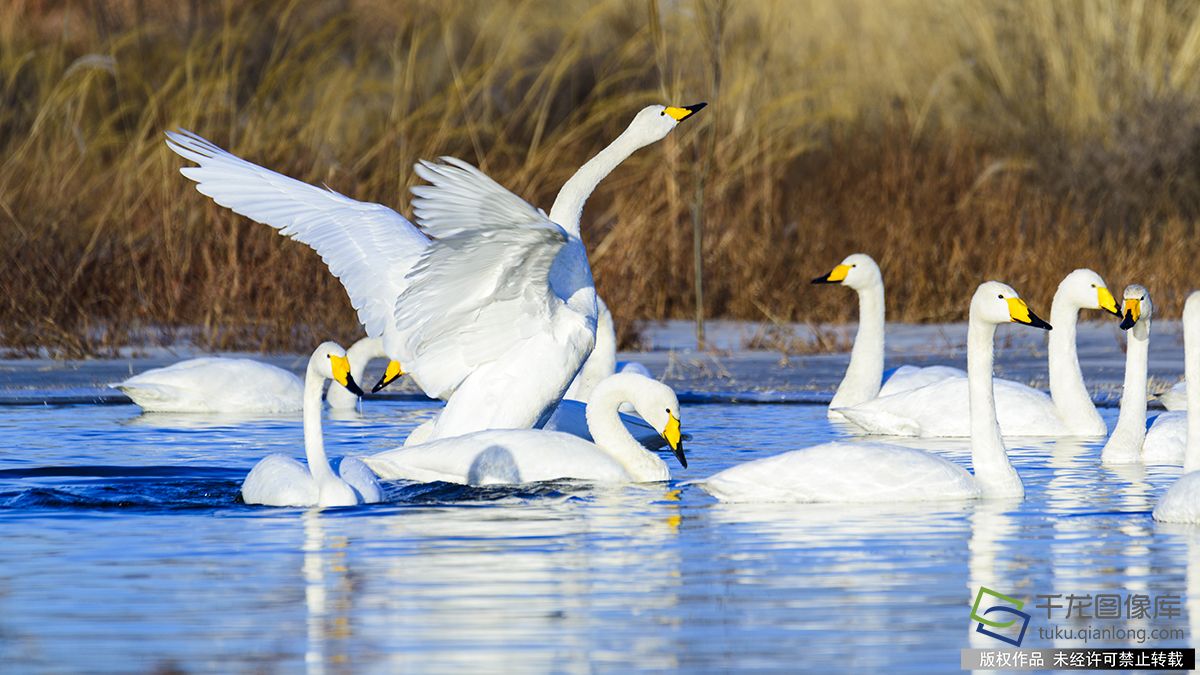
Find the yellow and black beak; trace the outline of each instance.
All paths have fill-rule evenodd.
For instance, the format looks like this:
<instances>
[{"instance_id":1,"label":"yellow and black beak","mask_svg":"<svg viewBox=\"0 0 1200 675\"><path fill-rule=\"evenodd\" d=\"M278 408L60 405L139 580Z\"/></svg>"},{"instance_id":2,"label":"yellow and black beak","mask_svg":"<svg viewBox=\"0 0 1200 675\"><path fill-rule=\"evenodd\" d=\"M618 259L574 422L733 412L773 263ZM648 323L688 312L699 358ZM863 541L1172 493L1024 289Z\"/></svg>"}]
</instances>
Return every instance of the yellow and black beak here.
<instances>
[{"instance_id":1,"label":"yellow and black beak","mask_svg":"<svg viewBox=\"0 0 1200 675\"><path fill-rule=\"evenodd\" d=\"M1120 318L1122 314L1111 292L1106 287L1100 286L1097 288L1098 298L1098 303L1100 308Z\"/></svg>"},{"instance_id":2,"label":"yellow and black beak","mask_svg":"<svg viewBox=\"0 0 1200 675\"><path fill-rule=\"evenodd\" d=\"M331 367L334 380L339 384L356 395L360 397L364 396L364 393L354 380L350 373L350 364L348 358L344 356L330 355Z\"/></svg>"},{"instance_id":3,"label":"yellow and black beak","mask_svg":"<svg viewBox=\"0 0 1200 675\"><path fill-rule=\"evenodd\" d=\"M1052 326L1047 322L1043 320L1031 311L1023 300L1019 298L1007 298L1010 316L1011 321L1047 330L1051 330Z\"/></svg>"},{"instance_id":4,"label":"yellow and black beak","mask_svg":"<svg viewBox=\"0 0 1200 675\"><path fill-rule=\"evenodd\" d=\"M851 268L847 265L843 264L839 264L830 272L826 275L818 277L812 280L812 284L827 284L840 283L845 280Z\"/></svg>"},{"instance_id":5,"label":"yellow and black beak","mask_svg":"<svg viewBox=\"0 0 1200 675\"><path fill-rule=\"evenodd\" d=\"M664 438L673 451L680 464L685 468L688 466L683 447L680 420L672 414L669 413L669 417L668 422L662 434Z\"/></svg>"},{"instance_id":6,"label":"yellow and black beak","mask_svg":"<svg viewBox=\"0 0 1200 675\"><path fill-rule=\"evenodd\" d=\"M392 360L388 364L384 374L378 382L372 387L372 393L378 392L405 374L402 369L401 365L398 361Z\"/></svg>"},{"instance_id":7,"label":"yellow and black beak","mask_svg":"<svg viewBox=\"0 0 1200 675\"><path fill-rule=\"evenodd\" d=\"M1140 317L1140 300L1131 298L1126 298L1124 302L1125 315L1119 327L1123 330L1129 330L1136 324Z\"/></svg>"},{"instance_id":8,"label":"yellow and black beak","mask_svg":"<svg viewBox=\"0 0 1200 675\"><path fill-rule=\"evenodd\" d=\"M681 122L691 116L703 109L707 105L706 101L692 105L680 107L670 106L665 108L663 114L668 115L678 122Z\"/></svg>"}]
</instances>

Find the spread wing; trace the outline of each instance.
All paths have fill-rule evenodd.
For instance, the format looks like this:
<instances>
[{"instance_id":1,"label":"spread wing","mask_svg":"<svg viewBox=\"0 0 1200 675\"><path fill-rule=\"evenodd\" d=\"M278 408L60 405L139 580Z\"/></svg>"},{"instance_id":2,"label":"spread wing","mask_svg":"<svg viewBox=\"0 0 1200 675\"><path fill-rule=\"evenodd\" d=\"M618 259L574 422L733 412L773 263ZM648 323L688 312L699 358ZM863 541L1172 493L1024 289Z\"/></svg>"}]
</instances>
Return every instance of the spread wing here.
<instances>
[{"instance_id":1,"label":"spread wing","mask_svg":"<svg viewBox=\"0 0 1200 675\"><path fill-rule=\"evenodd\" d=\"M445 157L446 164L420 163L416 173L432 184L415 188L414 211L422 227L436 237L409 274L406 287L396 304L395 325L406 346L402 361L429 395L447 397L476 367L494 361L533 336L553 333L553 311L564 303L549 287L550 266L568 241L567 233L542 213L467 163Z\"/></svg>"},{"instance_id":2,"label":"spread wing","mask_svg":"<svg viewBox=\"0 0 1200 675\"><path fill-rule=\"evenodd\" d=\"M179 155L199 165L180 169L183 175L196 182L198 191L239 214L277 229L282 234L302 242L314 249L344 286L368 335L378 338L392 319L393 306L405 283L404 278L428 245L428 238L399 213L383 205L356 201L334 191L304 183L244 160L188 131L167 132L167 145Z\"/></svg>"}]
</instances>

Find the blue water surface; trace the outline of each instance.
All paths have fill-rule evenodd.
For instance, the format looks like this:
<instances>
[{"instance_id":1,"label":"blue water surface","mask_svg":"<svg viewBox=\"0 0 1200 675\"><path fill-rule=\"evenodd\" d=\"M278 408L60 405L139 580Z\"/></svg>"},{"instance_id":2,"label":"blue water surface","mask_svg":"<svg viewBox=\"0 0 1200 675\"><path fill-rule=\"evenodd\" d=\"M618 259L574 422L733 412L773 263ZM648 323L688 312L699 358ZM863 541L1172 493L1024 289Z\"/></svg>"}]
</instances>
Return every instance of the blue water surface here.
<instances>
[{"instance_id":1,"label":"blue water surface","mask_svg":"<svg viewBox=\"0 0 1200 675\"><path fill-rule=\"evenodd\" d=\"M237 501L240 481L259 458L273 451L303 457L299 417L237 419L149 414L127 405L0 406L0 661L6 671L342 672L453 671L801 670L957 671L962 647L1005 647L974 632L967 615L980 584L1034 604L1037 594L1144 593L1200 596L1200 536L1196 529L1155 525L1149 513L1179 467L1100 468L1097 445L1068 440L1014 442L1010 453L1027 487L1024 501L903 506L724 505L684 482L738 463L835 438L821 406L710 404L685 408L689 469L672 464L672 483L605 488L569 483L488 489L388 483L386 504L319 511L246 506ZM325 432L330 455L366 454L394 447L435 409L427 403L368 400L360 414L326 416ZM1107 625L1178 630L1184 638L1105 642L1101 647L1191 644L1186 597L1180 616L1139 622L1059 621L1064 625ZM1082 641L1040 639L1035 628L1048 622L1035 609L1024 646L1082 646ZM912 443L970 465L964 441Z\"/></svg>"}]
</instances>

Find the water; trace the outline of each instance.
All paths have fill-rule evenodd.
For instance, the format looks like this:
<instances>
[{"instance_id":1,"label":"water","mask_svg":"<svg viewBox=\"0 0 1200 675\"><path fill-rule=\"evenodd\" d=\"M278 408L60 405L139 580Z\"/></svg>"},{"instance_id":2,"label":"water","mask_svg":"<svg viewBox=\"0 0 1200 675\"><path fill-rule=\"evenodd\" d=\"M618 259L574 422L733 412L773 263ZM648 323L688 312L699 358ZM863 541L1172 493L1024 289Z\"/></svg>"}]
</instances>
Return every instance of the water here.
<instances>
[{"instance_id":1,"label":"water","mask_svg":"<svg viewBox=\"0 0 1200 675\"><path fill-rule=\"evenodd\" d=\"M269 451L302 455L300 419L211 420L187 416L140 415L134 406L4 406L0 416L0 642L0 670L183 671L520 670L578 671L767 669L957 671L961 647L1004 647L970 631L969 610L979 584L1028 600L1034 619L1024 646L1051 646L1034 629L1047 623L1031 605L1036 594L1187 593L1190 551L1193 589L1200 589L1200 529L1155 525L1149 511L1180 469L1162 466L1114 471L1098 467L1098 447L1069 441L1021 443L1010 452L1028 488L1024 502L877 507L723 505L683 482L744 461L834 438L820 406L712 404L685 407L691 468L674 467L672 484L599 489L571 483L506 489L389 484L386 504L324 511L251 507L236 502L240 480ZM368 401L363 414L326 420L329 454L364 454L392 447L433 411L427 403ZM1142 644L1191 644L1186 603L1182 615L1166 620L1103 624L1181 630L1185 637ZM922 445L967 464L965 443L933 442Z\"/></svg>"}]
</instances>

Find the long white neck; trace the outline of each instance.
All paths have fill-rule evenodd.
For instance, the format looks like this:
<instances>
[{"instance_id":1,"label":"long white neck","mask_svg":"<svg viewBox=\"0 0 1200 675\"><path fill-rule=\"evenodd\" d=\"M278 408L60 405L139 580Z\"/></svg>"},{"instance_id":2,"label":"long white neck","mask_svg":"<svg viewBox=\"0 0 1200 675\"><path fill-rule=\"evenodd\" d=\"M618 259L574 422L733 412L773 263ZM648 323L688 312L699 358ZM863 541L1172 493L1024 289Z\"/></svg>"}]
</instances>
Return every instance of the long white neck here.
<instances>
[{"instance_id":1,"label":"long white neck","mask_svg":"<svg viewBox=\"0 0 1200 675\"><path fill-rule=\"evenodd\" d=\"M1146 434L1147 400L1147 383L1150 319L1140 321L1127 331L1127 355L1123 390L1118 421L1101 454L1102 462L1127 463L1138 461Z\"/></svg>"},{"instance_id":2,"label":"long white neck","mask_svg":"<svg viewBox=\"0 0 1200 675\"><path fill-rule=\"evenodd\" d=\"M1079 309L1065 297L1066 290L1061 284L1052 301L1050 322L1054 329L1050 331L1048 349L1048 365L1051 396L1061 421L1072 435L1104 435L1107 431L1107 427L1097 411L1086 388L1078 359L1076 343L1076 331Z\"/></svg>"},{"instance_id":3,"label":"long white neck","mask_svg":"<svg viewBox=\"0 0 1200 675\"><path fill-rule=\"evenodd\" d=\"M347 356L351 367L350 376L361 386L365 383L363 378L366 367L373 359L386 357L382 337L365 337L354 343L347 351ZM357 396L336 382L331 381L326 396L326 401L331 408L338 409L351 409L356 408L359 400Z\"/></svg>"},{"instance_id":4,"label":"long white neck","mask_svg":"<svg viewBox=\"0 0 1200 675\"><path fill-rule=\"evenodd\" d=\"M859 323L847 370L830 404L831 408L854 406L875 399L880 391L884 368L885 334L885 297L883 283L879 283L857 290L859 302Z\"/></svg>"},{"instance_id":5,"label":"long white neck","mask_svg":"<svg viewBox=\"0 0 1200 675\"><path fill-rule=\"evenodd\" d=\"M994 337L996 325L979 319L972 308L968 326L967 350L969 401L972 459L975 478L984 498L1021 497L1025 493L1019 476L1009 461L1002 439L996 413L993 383Z\"/></svg>"},{"instance_id":6,"label":"long white neck","mask_svg":"<svg viewBox=\"0 0 1200 675\"><path fill-rule=\"evenodd\" d=\"M303 424L305 451L310 473L318 484L336 479L330 466L324 449L321 423L322 405L321 397L324 378L313 371L311 364L305 376L303 399Z\"/></svg>"},{"instance_id":7,"label":"long white neck","mask_svg":"<svg viewBox=\"0 0 1200 675\"><path fill-rule=\"evenodd\" d=\"M1200 299L1193 294L1185 306L1183 321L1184 337L1186 394L1188 407L1187 418L1187 437L1184 472L1200 471Z\"/></svg>"},{"instance_id":8,"label":"long white neck","mask_svg":"<svg viewBox=\"0 0 1200 675\"><path fill-rule=\"evenodd\" d=\"M601 299L597 296L598 313L595 343L592 351L565 394L563 398L587 402L595 388L601 381L614 373L616 368L616 335L611 313Z\"/></svg>"},{"instance_id":9,"label":"long white neck","mask_svg":"<svg viewBox=\"0 0 1200 675\"><path fill-rule=\"evenodd\" d=\"M619 408L623 403L632 402L625 377L619 374L606 379L594 390L586 408L586 418L589 430L596 445L622 465L635 482L667 481L670 477L668 466L658 456L642 447L624 426L619 416Z\"/></svg>"},{"instance_id":10,"label":"long white neck","mask_svg":"<svg viewBox=\"0 0 1200 675\"><path fill-rule=\"evenodd\" d=\"M561 226L570 235L578 238L580 234L580 221L584 204L599 183L617 166L636 151L647 144L633 134L632 126L627 129L605 148L583 165L561 188L550 211L549 217L551 221Z\"/></svg>"}]
</instances>

